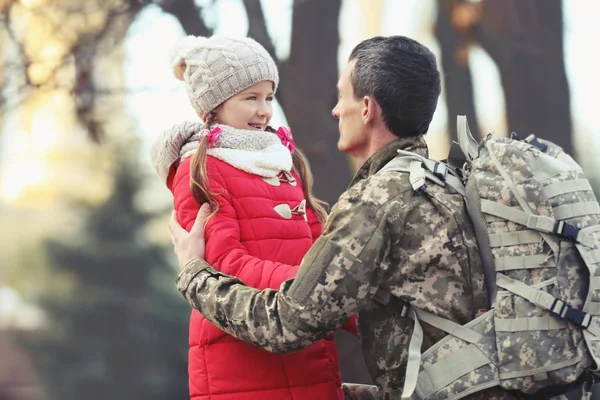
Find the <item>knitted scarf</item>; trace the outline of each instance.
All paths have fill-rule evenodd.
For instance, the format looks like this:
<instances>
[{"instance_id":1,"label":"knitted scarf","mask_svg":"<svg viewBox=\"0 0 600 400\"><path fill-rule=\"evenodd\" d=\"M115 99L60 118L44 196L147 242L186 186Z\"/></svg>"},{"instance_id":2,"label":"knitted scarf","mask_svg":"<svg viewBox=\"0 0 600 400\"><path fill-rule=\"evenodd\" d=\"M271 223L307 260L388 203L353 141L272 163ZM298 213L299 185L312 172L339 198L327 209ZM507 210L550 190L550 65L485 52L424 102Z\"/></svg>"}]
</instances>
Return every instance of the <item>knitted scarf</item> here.
<instances>
[{"instance_id":1,"label":"knitted scarf","mask_svg":"<svg viewBox=\"0 0 600 400\"><path fill-rule=\"evenodd\" d=\"M282 171L289 172L292 168L292 157L290 152L275 133L264 131L237 129L226 125L216 124L221 131L217 139L210 147L207 153L241 170L267 178L272 178ZM203 122L185 122L175 125L167 130L154 142L151 152L151 157L156 171L162 181L166 182L170 167L179 160L192 155L199 146L199 141L206 132Z\"/></svg>"}]
</instances>

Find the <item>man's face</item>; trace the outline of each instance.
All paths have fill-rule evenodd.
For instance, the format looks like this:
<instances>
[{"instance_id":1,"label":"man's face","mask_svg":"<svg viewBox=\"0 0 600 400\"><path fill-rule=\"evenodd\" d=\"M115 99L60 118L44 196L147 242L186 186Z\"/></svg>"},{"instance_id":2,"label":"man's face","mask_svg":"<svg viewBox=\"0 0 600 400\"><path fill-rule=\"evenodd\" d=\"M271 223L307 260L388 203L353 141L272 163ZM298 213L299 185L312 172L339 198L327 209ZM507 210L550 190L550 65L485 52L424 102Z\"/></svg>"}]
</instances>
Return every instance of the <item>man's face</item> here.
<instances>
[{"instance_id":1,"label":"man's face","mask_svg":"<svg viewBox=\"0 0 600 400\"><path fill-rule=\"evenodd\" d=\"M332 115L339 120L339 129L340 137L338 143L338 150L350 155L355 156L360 154L368 149L368 133L362 118L362 114L364 107L364 103L362 99L355 99L353 88L351 82L351 75L354 68L355 61L351 60L347 64L339 80L338 85L339 98L338 102L332 111Z\"/></svg>"}]
</instances>

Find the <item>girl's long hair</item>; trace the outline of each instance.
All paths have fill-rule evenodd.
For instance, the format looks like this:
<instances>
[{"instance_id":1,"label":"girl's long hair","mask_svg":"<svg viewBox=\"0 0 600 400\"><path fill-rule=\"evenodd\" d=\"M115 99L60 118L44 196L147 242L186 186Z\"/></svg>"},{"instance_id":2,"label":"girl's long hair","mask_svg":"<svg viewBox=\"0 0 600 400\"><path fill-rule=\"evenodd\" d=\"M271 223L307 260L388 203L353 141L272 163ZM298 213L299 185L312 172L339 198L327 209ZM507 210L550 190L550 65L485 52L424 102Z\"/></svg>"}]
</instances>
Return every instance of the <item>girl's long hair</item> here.
<instances>
[{"instance_id":1,"label":"girl's long hair","mask_svg":"<svg viewBox=\"0 0 600 400\"><path fill-rule=\"evenodd\" d=\"M207 137L204 136L200 139L198 148L191 160L190 181L190 187L193 198L200 204L207 202L211 205L211 212L206 221L217 214L219 207L218 202L213 198L220 193L211 193L207 172L206 161L208 146ZM307 159L298 148L292 155L293 165L293 171L299 176L303 191L308 205L315 213L318 220L323 224L327 217L327 203L315 197L313 193L313 176ZM205 123L205 127L210 130L216 119L216 114L212 111L208 116ZM276 131L269 126L267 130L274 133Z\"/></svg>"}]
</instances>

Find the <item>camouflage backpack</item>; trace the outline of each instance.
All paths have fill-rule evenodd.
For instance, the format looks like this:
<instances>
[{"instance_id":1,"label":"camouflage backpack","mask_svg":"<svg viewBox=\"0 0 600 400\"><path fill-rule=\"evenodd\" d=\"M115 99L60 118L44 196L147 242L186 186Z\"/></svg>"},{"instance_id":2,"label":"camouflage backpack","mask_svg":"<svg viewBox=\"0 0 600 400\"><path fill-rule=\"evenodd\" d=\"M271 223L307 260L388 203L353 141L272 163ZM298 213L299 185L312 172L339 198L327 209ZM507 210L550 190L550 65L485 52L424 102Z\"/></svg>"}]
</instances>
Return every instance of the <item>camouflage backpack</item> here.
<instances>
[{"instance_id":1,"label":"camouflage backpack","mask_svg":"<svg viewBox=\"0 0 600 400\"><path fill-rule=\"evenodd\" d=\"M418 193L429 183L448 185L464 196L480 249L491 306L489 311L463 326L418 309L405 309L416 322L409 345L409 358L402 399L459 399L482 390L496 386L541 398L547 398L567 390L569 385L578 384L600 365L600 207L580 166L558 146L531 136L526 139L487 137L479 143L471 136L465 116L458 116L459 146L468 160L463 168L459 169L403 151L382 169L408 172L413 190ZM446 337L421 354L423 335L419 320L449 333Z\"/></svg>"}]
</instances>

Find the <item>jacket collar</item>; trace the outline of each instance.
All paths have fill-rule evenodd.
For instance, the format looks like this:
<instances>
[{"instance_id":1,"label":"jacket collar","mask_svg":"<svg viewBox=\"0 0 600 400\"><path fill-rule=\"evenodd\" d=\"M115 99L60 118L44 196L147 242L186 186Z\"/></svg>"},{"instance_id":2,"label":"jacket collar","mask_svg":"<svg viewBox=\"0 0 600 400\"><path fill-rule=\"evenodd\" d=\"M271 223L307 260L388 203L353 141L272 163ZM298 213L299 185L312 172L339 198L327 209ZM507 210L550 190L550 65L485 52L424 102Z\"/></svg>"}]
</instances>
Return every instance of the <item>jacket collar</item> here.
<instances>
[{"instance_id":1,"label":"jacket collar","mask_svg":"<svg viewBox=\"0 0 600 400\"><path fill-rule=\"evenodd\" d=\"M401 138L397 139L380 149L365 162L357 172L350 184L350 187L362 180L376 173L395 157L397 156L397 150L402 150L416 153L424 157L428 157L428 148L423 136L413 136L406 138Z\"/></svg>"}]
</instances>

